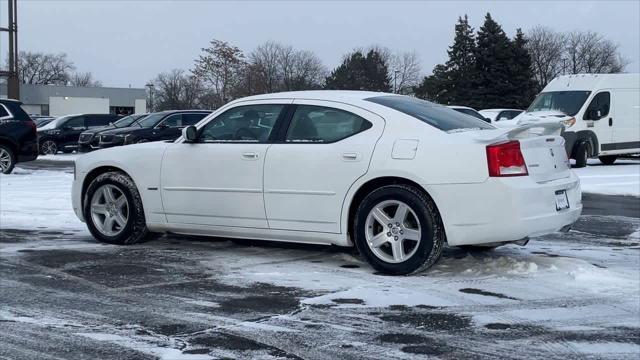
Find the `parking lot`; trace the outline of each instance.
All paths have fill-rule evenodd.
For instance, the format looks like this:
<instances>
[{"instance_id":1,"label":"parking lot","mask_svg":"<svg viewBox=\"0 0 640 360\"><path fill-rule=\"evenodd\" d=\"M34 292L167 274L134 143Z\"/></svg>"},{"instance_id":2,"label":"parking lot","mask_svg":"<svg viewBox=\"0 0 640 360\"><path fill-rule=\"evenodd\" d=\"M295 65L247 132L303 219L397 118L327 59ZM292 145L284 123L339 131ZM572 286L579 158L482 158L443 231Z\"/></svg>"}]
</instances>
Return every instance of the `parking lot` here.
<instances>
[{"instance_id":1,"label":"parking lot","mask_svg":"<svg viewBox=\"0 0 640 360\"><path fill-rule=\"evenodd\" d=\"M53 159L19 165L14 175L3 177L0 186L0 279L0 358L58 359L63 358L139 359L280 358L423 358L428 355L443 358L636 358L640 348L640 204L636 197L594 194L584 195L585 212L569 234L555 234L532 240L526 247L510 245L486 253L471 253L455 248L446 248L443 259L430 270L417 276L393 277L378 275L349 249L314 246L189 237L168 235L140 245L121 247L97 243L71 213L68 190L72 176L71 162ZM638 171L637 162L611 167L614 172L629 166ZM627 190L637 180L627 176ZM593 177L585 186L598 186Z\"/></svg>"}]
</instances>

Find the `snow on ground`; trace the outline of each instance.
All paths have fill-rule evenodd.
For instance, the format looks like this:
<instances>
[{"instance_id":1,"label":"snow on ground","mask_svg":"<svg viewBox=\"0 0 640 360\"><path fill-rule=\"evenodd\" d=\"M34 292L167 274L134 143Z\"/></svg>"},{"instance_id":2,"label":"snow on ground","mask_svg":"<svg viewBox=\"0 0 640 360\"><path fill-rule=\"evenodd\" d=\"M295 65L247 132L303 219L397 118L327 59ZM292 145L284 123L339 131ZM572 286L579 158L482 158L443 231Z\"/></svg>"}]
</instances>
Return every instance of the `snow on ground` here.
<instances>
[{"instance_id":1,"label":"snow on ground","mask_svg":"<svg viewBox=\"0 0 640 360\"><path fill-rule=\"evenodd\" d=\"M619 160L613 165L603 165L598 159L590 159L586 168L573 169L575 173L579 176L581 183L582 191L588 193L595 193L611 195L621 195L640 196L640 161L634 160Z\"/></svg>"}]
</instances>

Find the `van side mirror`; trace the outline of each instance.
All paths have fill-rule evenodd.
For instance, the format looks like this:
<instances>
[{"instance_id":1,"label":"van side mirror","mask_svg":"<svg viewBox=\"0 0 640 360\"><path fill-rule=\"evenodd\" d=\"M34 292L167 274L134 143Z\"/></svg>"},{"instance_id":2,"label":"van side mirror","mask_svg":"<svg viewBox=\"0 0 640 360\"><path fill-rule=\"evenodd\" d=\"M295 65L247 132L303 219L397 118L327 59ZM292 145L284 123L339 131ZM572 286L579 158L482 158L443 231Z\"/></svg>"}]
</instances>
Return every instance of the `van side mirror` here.
<instances>
[{"instance_id":1,"label":"van side mirror","mask_svg":"<svg viewBox=\"0 0 640 360\"><path fill-rule=\"evenodd\" d=\"M197 135L197 130L195 126L191 125L182 129L182 135L185 140L185 142L190 143L192 143L196 141Z\"/></svg>"},{"instance_id":2,"label":"van side mirror","mask_svg":"<svg viewBox=\"0 0 640 360\"><path fill-rule=\"evenodd\" d=\"M600 110L590 109L592 110L588 110L587 113L588 120L599 120L601 117L601 112Z\"/></svg>"}]
</instances>

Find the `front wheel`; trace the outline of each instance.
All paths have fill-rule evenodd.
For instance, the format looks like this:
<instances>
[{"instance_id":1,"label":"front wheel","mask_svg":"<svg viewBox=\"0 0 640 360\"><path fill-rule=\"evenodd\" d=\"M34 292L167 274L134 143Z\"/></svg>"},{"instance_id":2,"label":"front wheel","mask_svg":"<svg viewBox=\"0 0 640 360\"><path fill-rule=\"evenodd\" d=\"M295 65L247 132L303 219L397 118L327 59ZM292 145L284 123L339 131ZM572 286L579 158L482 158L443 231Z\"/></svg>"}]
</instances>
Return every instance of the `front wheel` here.
<instances>
[{"instance_id":1,"label":"front wheel","mask_svg":"<svg viewBox=\"0 0 640 360\"><path fill-rule=\"evenodd\" d=\"M8 147L0 144L0 172L3 174L10 174L14 167L16 162L15 155L12 150Z\"/></svg>"},{"instance_id":2,"label":"front wheel","mask_svg":"<svg viewBox=\"0 0 640 360\"><path fill-rule=\"evenodd\" d=\"M420 272L430 267L440 258L445 238L442 223L432 200L420 190L414 187L405 185L388 185L377 189L368 195L359 206L357 211L354 231L355 237L355 243L358 249L375 269L386 274L397 275L403 275Z\"/></svg>"},{"instance_id":3,"label":"front wheel","mask_svg":"<svg viewBox=\"0 0 640 360\"><path fill-rule=\"evenodd\" d=\"M617 160L617 156L613 155L608 155L610 156L600 156L599 159L604 165L612 165Z\"/></svg>"},{"instance_id":4,"label":"front wheel","mask_svg":"<svg viewBox=\"0 0 640 360\"><path fill-rule=\"evenodd\" d=\"M48 139L41 142L40 147L40 151L42 155L54 155L58 152L58 148L56 142Z\"/></svg>"},{"instance_id":5,"label":"front wheel","mask_svg":"<svg viewBox=\"0 0 640 360\"><path fill-rule=\"evenodd\" d=\"M98 176L88 187L84 200L83 213L88 227L92 235L99 241L114 244L123 245L134 244L142 241L148 236L142 201L137 188L131 178L121 172L108 172Z\"/></svg>"},{"instance_id":6,"label":"front wheel","mask_svg":"<svg viewBox=\"0 0 640 360\"><path fill-rule=\"evenodd\" d=\"M586 166L587 165L587 161L589 157L589 145L588 143L583 141L579 143L576 147L575 154L575 167L578 168L582 168Z\"/></svg>"}]
</instances>

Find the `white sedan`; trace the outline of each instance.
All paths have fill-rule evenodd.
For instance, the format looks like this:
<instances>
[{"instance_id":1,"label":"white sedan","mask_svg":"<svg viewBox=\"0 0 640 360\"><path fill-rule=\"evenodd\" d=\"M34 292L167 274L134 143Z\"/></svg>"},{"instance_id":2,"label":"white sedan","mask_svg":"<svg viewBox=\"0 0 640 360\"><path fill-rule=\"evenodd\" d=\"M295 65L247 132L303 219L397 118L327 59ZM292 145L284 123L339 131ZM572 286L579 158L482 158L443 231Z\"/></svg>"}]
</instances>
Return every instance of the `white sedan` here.
<instances>
[{"instance_id":1,"label":"white sedan","mask_svg":"<svg viewBox=\"0 0 640 360\"><path fill-rule=\"evenodd\" d=\"M502 130L448 108L411 97L381 93L346 91L305 91L254 96L233 101L193 126L183 129L183 136L175 142L157 142L100 150L77 158L72 194L74 211L99 241L117 244L133 244L146 239L150 231L347 246L356 246L376 270L391 274L409 274L428 268L440 258L444 244L492 247L513 242L524 244L529 237L564 230L576 221L582 210L580 182L570 169L561 136L528 134L526 127Z\"/></svg>"}]
</instances>

